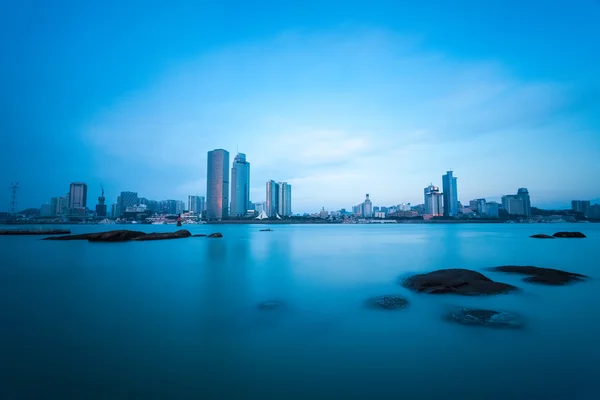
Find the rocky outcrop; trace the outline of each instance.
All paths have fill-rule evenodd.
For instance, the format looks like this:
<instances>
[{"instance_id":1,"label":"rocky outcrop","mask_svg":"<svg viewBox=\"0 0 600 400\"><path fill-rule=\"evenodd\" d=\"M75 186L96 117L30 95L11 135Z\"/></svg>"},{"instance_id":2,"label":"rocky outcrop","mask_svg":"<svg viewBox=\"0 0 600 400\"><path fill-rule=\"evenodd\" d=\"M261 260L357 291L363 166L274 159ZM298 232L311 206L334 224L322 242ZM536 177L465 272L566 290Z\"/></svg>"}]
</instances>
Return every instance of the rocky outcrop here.
<instances>
[{"instance_id":1,"label":"rocky outcrop","mask_svg":"<svg viewBox=\"0 0 600 400\"><path fill-rule=\"evenodd\" d=\"M532 266L500 266L498 267L490 268L491 271L500 272L513 273L527 275L523 280L530 283L534 283L550 285L564 285L569 283L582 281L588 278L584 275L548 268L540 268Z\"/></svg>"},{"instance_id":2,"label":"rocky outcrop","mask_svg":"<svg viewBox=\"0 0 600 400\"><path fill-rule=\"evenodd\" d=\"M191 233L187 230L179 230L175 232L161 233L151 233L141 236L137 237L131 240L143 241L158 240L186 238L191 236Z\"/></svg>"},{"instance_id":3,"label":"rocky outcrop","mask_svg":"<svg viewBox=\"0 0 600 400\"><path fill-rule=\"evenodd\" d=\"M546 239L555 239L556 237L550 235L544 234L537 234L530 236L531 238Z\"/></svg>"},{"instance_id":4,"label":"rocky outcrop","mask_svg":"<svg viewBox=\"0 0 600 400\"><path fill-rule=\"evenodd\" d=\"M47 230L0 230L0 235L64 235L72 233L70 230L60 229L51 229Z\"/></svg>"},{"instance_id":5,"label":"rocky outcrop","mask_svg":"<svg viewBox=\"0 0 600 400\"><path fill-rule=\"evenodd\" d=\"M491 280L482 274L471 270L463 269L443 269L424 274L420 274L409 277L402 282L403 286L413 291L434 294L484 295L488 295L505 293L509 293L517 290L517 288L511 285Z\"/></svg>"},{"instance_id":6,"label":"rocky outcrop","mask_svg":"<svg viewBox=\"0 0 600 400\"><path fill-rule=\"evenodd\" d=\"M491 310L483 309L475 309L460 307L452 309L445 314L444 318L449 321L465 325L489 327L494 328L509 328L513 329L523 327L525 322L523 318L519 315L514 313Z\"/></svg>"},{"instance_id":7,"label":"rocky outcrop","mask_svg":"<svg viewBox=\"0 0 600 400\"><path fill-rule=\"evenodd\" d=\"M393 310L405 308L409 303L408 300L400 296L394 295L383 295L381 296L374 297L367 300L367 306L374 308L378 308L390 310Z\"/></svg>"},{"instance_id":8,"label":"rocky outcrop","mask_svg":"<svg viewBox=\"0 0 600 400\"><path fill-rule=\"evenodd\" d=\"M186 230L180 230L175 232L163 233L151 233L147 234L139 231L121 230L115 230L111 231L73 235L49 237L43 240L87 240L91 242L124 242L134 240L138 241L171 239L184 238L191 236L190 232Z\"/></svg>"},{"instance_id":9,"label":"rocky outcrop","mask_svg":"<svg viewBox=\"0 0 600 400\"><path fill-rule=\"evenodd\" d=\"M585 237L587 236L580 232L558 232L553 235L553 236L557 238L587 238Z\"/></svg>"},{"instance_id":10,"label":"rocky outcrop","mask_svg":"<svg viewBox=\"0 0 600 400\"><path fill-rule=\"evenodd\" d=\"M284 303L279 301L275 301L271 300L273 301L265 301L259 304L258 306L259 310L266 311L274 310L282 308L284 305Z\"/></svg>"},{"instance_id":11,"label":"rocky outcrop","mask_svg":"<svg viewBox=\"0 0 600 400\"><path fill-rule=\"evenodd\" d=\"M222 234L217 232L218 233L213 233L207 236L207 238L222 238L223 236Z\"/></svg>"}]
</instances>

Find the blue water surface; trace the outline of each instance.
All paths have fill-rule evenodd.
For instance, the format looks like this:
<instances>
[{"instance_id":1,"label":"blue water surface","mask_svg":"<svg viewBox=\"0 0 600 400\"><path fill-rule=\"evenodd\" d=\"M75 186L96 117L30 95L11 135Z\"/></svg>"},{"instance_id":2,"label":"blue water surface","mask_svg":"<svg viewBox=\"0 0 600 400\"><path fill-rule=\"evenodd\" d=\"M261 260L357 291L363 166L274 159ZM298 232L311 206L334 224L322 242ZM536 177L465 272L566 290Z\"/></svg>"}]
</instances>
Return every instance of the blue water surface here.
<instances>
[{"instance_id":1,"label":"blue water surface","mask_svg":"<svg viewBox=\"0 0 600 400\"><path fill-rule=\"evenodd\" d=\"M600 369L600 224L400 224L396 225L275 225L272 232L261 232L261 225L192 225L185 227L194 233L223 232L223 239L192 238L153 242L91 243L84 241L44 241L34 236L0 236L0 398L154 399L372 398L379 395L394 398L442 398L483 399L530 398L597 399ZM479 297L414 294L397 284L409 274L443 268L469 268L523 289L519 294ZM523 330L497 330L452 324L440 318L446 308L455 304L519 312L528 320ZM557 288L522 282L521 276L484 271L489 267L509 264L557 268L592 276L590 281ZM409 298L409 308L399 311L380 311L364 307L367 297L395 293ZM535 233L552 233L563 230L584 231L588 239L535 240L528 237ZM74 234L113 229L125 226L70 226ZM174 231L175 226L133 225L126 228L148 231ZM258 303L269 300L281 301L285 305L275 310L259 310Z\"/></svg>"}]
</instances>

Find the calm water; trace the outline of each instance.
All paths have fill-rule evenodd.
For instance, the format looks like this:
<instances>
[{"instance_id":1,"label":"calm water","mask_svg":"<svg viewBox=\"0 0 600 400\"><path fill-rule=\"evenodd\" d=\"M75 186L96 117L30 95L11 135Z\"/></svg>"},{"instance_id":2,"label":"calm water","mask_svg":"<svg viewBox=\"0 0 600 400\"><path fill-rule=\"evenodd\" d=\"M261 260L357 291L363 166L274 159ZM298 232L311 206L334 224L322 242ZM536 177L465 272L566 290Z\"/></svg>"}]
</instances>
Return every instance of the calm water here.
<instances>
[{"instance_id":1,"label":"calm water","mask_svg":"<svg viewBox=\"0 0 600 400\"><path fill-rule=\"evenodd\" d=\"M178 399L239 398L369 398L382 395L407 398L597 398L600 360L600 224L457 225L399 225L273 226L274 232L259 232L260 226L191 226L192 233L223 232L224 239L193 238L169 241L108 244L101 243L40 241L37 237L0 236L0 399L48 398L174 398ZM478 270L504 264L530 265L564 269L596 277L589 282L563 287L548 287L523 283L518 276L486 272L488 276L523 288L520 294L473 298L411 294L397 284L399 278L413 272L456 267ZM470 305L520 312L528 318L528 328L518 331L494 330L453 325L439 318L446 305ZM366 309L364 299L380 294L403 294L412 302L407 310L390 312ZM582 240L529 240L530 233L553 233L560 230L580 230L589 237ZM278 299L287 305L281 310L259 311L258 302ZM73 226L74 233L112 229L116 226ZM154 231L175 230L172 226L139 226L135 229Z\"/></svg>"}]
</instances>

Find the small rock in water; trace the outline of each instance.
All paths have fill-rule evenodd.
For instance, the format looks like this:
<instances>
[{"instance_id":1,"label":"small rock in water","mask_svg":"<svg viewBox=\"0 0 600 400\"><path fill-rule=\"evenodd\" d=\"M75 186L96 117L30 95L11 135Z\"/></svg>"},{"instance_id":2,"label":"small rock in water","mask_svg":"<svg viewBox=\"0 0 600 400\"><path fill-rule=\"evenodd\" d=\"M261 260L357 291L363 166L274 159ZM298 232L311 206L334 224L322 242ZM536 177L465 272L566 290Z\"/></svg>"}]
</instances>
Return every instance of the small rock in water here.
<instances>
[{"instance_id":1,"label":"small rock in water","mask_svg":"<svg viewBox=\"0 0 600 400\"><path fill-rule=\"evenodd\" d=\"M381 308L385 309L390 310L400 309L405 307L409 304L408 300L400 296L394 295L383 295L368 299L367 303L370 307L377 308Z\"/></svg>"},{"instance_id":2,"label":"small rock in water","mask_svg":"<svg viewBox=\"0 0 600 400\"><path fill-rule=\"evenodd\" d=\"M548 239L555 239L556 237L550 235L544 234L535 234L529 237L531 237L531 238Z\"/></svg>"},{"instance_id":3,"label":"small rock in water","mask_svg":"<svg viewBox=\"0 0 600 400\"><path fill-rule=\"evenodd\" d=\"M500 282L495 282L478 272L464 269L445 269L423 274L414 275L404 280L401 284L405 287L416 292L435 294L453 294L474 296L475 295L487 295L509 293L516 291L516 287Z\"/></svg>"},{"instance_id":4,"label":"small rock in water","mask_svg":"<svg viewBox=\"0 0 600 400\"><path fill-rule=\"evenodd\" d=\"M500 266L489 269L492 271L499 272L513 273L527 275L523 280L530 283L535 283L551 285L564 285L568 283L586 280L587 276L560 270L547 268L541 268L533 266Z\"/></svg>"},{"instance_id":5,"label":"small rock in water","mask_svg":"<svg viewBox=\"0 0 600 400\"><path fill-rule=\"evenodd\" d=\"M264 301L257 306L261 310L274 310L283 307L283 303L279 301Z\"/></svg>"},{"instance_id":6,"label":"small rock in water","mask_svg":"<svg viewBox=\"0 0 600 400\"><path fill-rule=\"evenodd\" d=\"M207 238L222 238L223 236L222 234L217 232L218 233L213 233L207 236Z\"/></svg>"},{"instance_id":7,"label":"small rock in water","mask_svg":"<svg viewBox=\"0 0 600 400\"><path fill-rule=\"evenodd\" d=\"M451 322L454 322L465 325L490 327L495 328L522 328L524 325L524 320L520 315L513 313L500 311L481 309L474 309L459 307L451 310L445 315L445 319Z\"/></svg>"},{"instance_id":8,"label":"small rock in water","mask_svg":"<svg viewBox=\"0 0 600 400\"><path fill-rule=\"evenodd\" d=\"M586 238L586 235L580 232L558 232L553 235L553 236L559 238Z\"/></svg>"}]
</instances>

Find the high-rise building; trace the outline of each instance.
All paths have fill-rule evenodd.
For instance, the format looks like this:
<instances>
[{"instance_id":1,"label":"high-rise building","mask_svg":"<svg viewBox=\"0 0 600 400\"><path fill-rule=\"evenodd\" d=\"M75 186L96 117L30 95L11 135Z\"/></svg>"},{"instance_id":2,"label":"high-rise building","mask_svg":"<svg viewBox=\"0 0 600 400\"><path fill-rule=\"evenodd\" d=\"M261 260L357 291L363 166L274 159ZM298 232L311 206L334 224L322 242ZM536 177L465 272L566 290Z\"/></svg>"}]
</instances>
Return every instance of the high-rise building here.
<instances>
[{"instance_id":1,"label":"high-rise building","mask_svg":"<svg viewBox=\"0 0 600 400\"><path fill-rule=\"evenodd\" d=\"M521 215L525 216L525 204L523 198L516 195L506 195L502 197L502 208L506 210L509 215Z\"/></svg>"},{"instance_id":2,"label":"high-rise building","mask_svg":"<svg viewBox=\"0 0 600 400\"><path fill-rule=\"evenodd\" d=\"M499 204L495 202L486 202L484 206L483 212L483 216L490 218L498 218L499 216Z\"/></svg>"},{"instance_id":3,"label":"high-rise building","mask_svg":"<svg viewBox=\"0 0 600 400\"><path fill-rule=\"evenodd\" d=\"M188 197L188 212L190 212L196 214L201 214L203 210L204 197L200 196L191 195L189 196Z\"/></svg>"},{"instance_id":4,"label":"high-rise building","mask_svg":"<svg viewBox=\"0 0 600 400\"><path fill-rule=\"evenodd\" d=\"M139 201L137 192L133 192L125 191L126 192L121 192L120 197L119 195L120 203L119 216L122 216L125 212L125 211L128 207L132 207L140 203L139 202Z\"/></svg>"},{"instance_id":5,"label":"high-rise building","mask_svg":"<svg viewBox=\"0 0 600 400\"><path fill-rule=\"evenodd\" d=\"M458 203L457 184L457 178L453 176L453 171L449 171L442 177L443 189L443 216L450 217L457 216L459 207Z\"/></svg>"},{"instance_id":6,"label":"high-rise building","mask_svg":"<svg viewBox=\"0 0 600 400\"><path fill-rule=\"evenodd\" d=\"M279 184L272 180L266 183L266 208L265 213L270 217L275 217L278 211L279 206L278 201L279 203Z\"/></svg>"},{"instance_id":7,"label":"high-rise building","mask_svg":"<svg viewBox=\"0 0 600 400\"><path fill-rule=\"evenodd\" d=\"M159 203L159 206L161 214L164 214L173 215L177 214L178 208L178 201L174 200L164 200Z\"/></svg>"},{"instance_id":8,"label":"high-rise building","mask_svg":"<svg viewBox=\"0 0 600 400\"><path fill-rule=\"evenodd\" d=\"M98 197L98 203L96 206L96 216L99 217L106 217L107 215L107 207L105 203L104 190L102 187L101 196Z\"/></svg>"},{"instance_id":9,"label":"high-rise building","mask_svg":"<svg viewBox=\"0 0 600 400\"><path fill-rule=\"evenodd\" d=\"M366 194L366 196L365 200L362 204L362 216L365 218L371 218L373 214L372 207L372 203L369 197L369 194Z\"/></svg>"},{"instance_id":10,"label":"high-rise building","mask_svg":"<svg viewBox=\"0 0 600 400\"><path fill-rule=\"evenodd\" d=\"M51 200L50 204L51 208L50 212L50 216L56 216L60 214L59 209L59 197L52 197Z\"/></svg>"},{"instance_id":11,"label":"high-rise building","mask_svg":"<svg viewBox=\"0 0 600 400\"><path fill-rule=\"evenodd\" d=\"M82 213L75 210L81 209L85 209L87 205L87 185L84 183L78 182L74 182L70 184L70 189L68 199L68 207L71 214L79 214Z\"/></svg>"},{"instance_id":12,"label":"high-rise building","mask_svg":"<svg viewBox=\"0 0 600 400\"><path fill-rule=\"evenodd\" d=\"M573 200L571 203L572 206L572 210L576 212L581 213L585 216L587 216L589 211L590 205L590 201L578 200Z\"/></svg>"},{"instance_id":13,"label":"high-rise building","mask_svg":"<svg viewBox=\"0 0 600 400\"><path fill-rule=\"evenodd\" d=\"M279 189L278 204L278 212L280 216L292 216L291 205L291 185L285 182L278 182Z\"/></svg>"},{"instance_id":14,"label":"high-rise building","mask_svg":"<svg viewBox=\"0 0 600 400\"><path fill-rule=\"evenodd\" d=\"M113 203L111 207L111 217L113 218L117 218L118 216L119 211L119 207L118 203Z\"/></svg>"},{"instance_id":15,"label":"high-rise building","mask_svg":"<svg viewBox=\"0 0 600 400\"><path fill-rule=\"evenodd\" d=\"M469 207L471 211L476 212L480 215L481 215L485 212L485 208L486 200L484 199L474 199L469 202Z\"/></svg>"},{"instance_id":16,"label":"high-rise building","mask_svg":"<svg viewBox=\"0 0 600 400\"><path fill-rule=\"evenodd\" d=\"M231 171L231 200L230 215L235 216L244 216L249 209L250 203L250 163L246 161L246 155L242 153L238 153L234 160Z\"/></svg>"},{"instance_id":17,"label":"high-rise building","mask_svg":"<svg viewBox=\"0 0 600 400\"><path fill-rule=\"evenodd\" d=\"M179 215L180 214L184 213L185 209L185 202L183 201L176 201L176 209L175 214Z\"/></svg>"},{"instance_id":18,"label":"high-rise building","mask_svg":"<svg viewBox=\"0 0 600 400\"><path fill-rule=\"evenodd\" d=\"M52 215L51 204L45 203L46 204L42 204L39 215L42 217L51 217Z\"/></svg>"},{"instance_id":19,"label":"high-rise building","mask_svg":"<svg viewBox=\"0 0 600 400\"><path fill-rule=\"evenodd\" d=\"M600 204L594 204L589 207L587 217L593 219L600 219Z\"/></svg>"},{"instance_id":20,"label":"high-rise building","mask_svg":"<svg viewBox=\"0 0 600 400\"><path fill-rule=\"evenodd\" d=\"M229 193L229 154L226 150L220 149L216 149L208 152L207 163L207 192L206 215L207 219L212 220L220 220L228 217Z\"/></svg>"},{"instance_id":21,"label":"high-rise building","mask_svg":"<svg viewBox=\"0 0 600 400\"><path fill-rule=\"evenodd\" d=\"M439 190L438 186L430 185L424 189L424 202L425 214L430 215L437 216L441 216L443 213L443 197Z\"/></svg>"},{"instance_id":22,"label":"high-rise building","mask_svg":"<svg viewBox=\"0 0 600 400\"><path fill-rule=\"evenodd\" d=\"M531 206L529 193L527 188L519 188L517 194L517 196L523 200L524 211L524 215L529 216L531 215Z\"/></svg>"}]
</instances>

